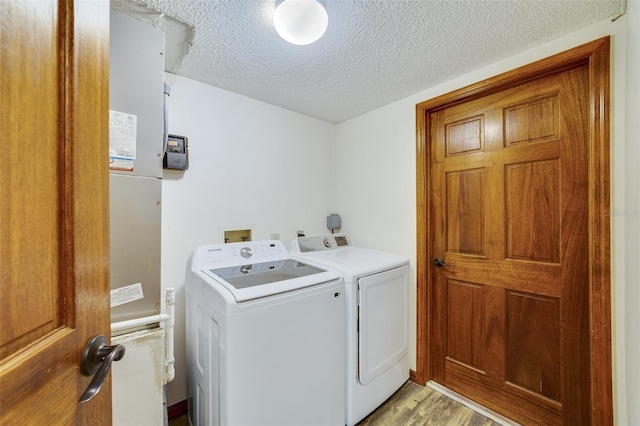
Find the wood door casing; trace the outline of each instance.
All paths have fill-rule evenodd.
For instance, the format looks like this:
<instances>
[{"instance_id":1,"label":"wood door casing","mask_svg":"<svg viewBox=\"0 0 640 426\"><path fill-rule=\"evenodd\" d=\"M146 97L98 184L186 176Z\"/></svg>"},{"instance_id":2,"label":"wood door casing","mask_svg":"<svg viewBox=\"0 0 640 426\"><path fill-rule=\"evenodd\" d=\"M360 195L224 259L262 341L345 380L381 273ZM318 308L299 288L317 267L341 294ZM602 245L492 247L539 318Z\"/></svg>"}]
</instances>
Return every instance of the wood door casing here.
<instances>
[{"instance_id":1,"label":"wood door casing","mask_svg":"<svg viewBox=\"0 0 640 426\"><path fill-rule=\"evenodd\" d=\"M446 374L458 381L463 394L480 382L495 382L505 378L503 387L515 388L519 401L514 413L528 423L536 422L526 414L541 407L550 416L537 419L549 423L580 419L583 423L608 424L612 422L608 220L603 215L608 205L608 39L605 38L417 106L418 147L418 368L412 378L423 383L431 378L442 383ZM566 98L559 103L558 90L540 89L518 99L516 85L531 87L536 79L549 79L581 72L582 89L575 89L563 76L555 89L579 90L583 95L577 106L585 125L562 121ZM573 155L556 142L569 131L577 132L584 150ZM503 405L499 391L484 392L484 405ZM582 162L575 174L567 177L567 164L554 160L567 154L571 164ZM446 199L439 199L428 192L430 187L441 185L451 192ZM586 353L575 362L558 366L553 359L574 357L578 347ZM433 268L431 261L447 252L447 272ZM444 140L457 142L443 146L441 154L432 151L437 131ZM568 290L556 284L581 279L585 284L579 289ZM513 147L523 159L507 165L504 156ZM570 276L558 265L574 263L582 276ZM574 237L559 246L552 237L573 232ZM581 201L565 198L567 187L575 187ZM447 167L440 183L434 175L434 169ZM525 119L536 124L532 127L512 125ZM428 235L439 232L440 245L433 243ZM450 321L436 313L452 309ZM481 107L489 99L500 107ZM521 214L536 207L538 214ZM561 117L556 120L541 120L544 116ZM454 304L442 304L448 298L456 299ZM467 337L461 341L453 338L461 333ZM504 351L504 346L526 349ZM448 212L445 219L433 211ZM530 225L539 231L529 234ZM536 188L531 193L522 188ZM495 186L495 191L482 191Z\"/></svg>"},{"instance_id":2,"label":"wood door casing","mask_svg":"<svg viewBox=\"0 0 640 426\"><path fill-rule=\"evenodd\" d=\"M109 2L104 1L4 1L0 12L1 42L1 83L2 101L0 117L6 155L0 169L2 184L0 188L0 262L0 424L111 424L111 387L108 381L96 398L87 404L78 404L78 398L92 379L79 373L84 346L94 334L110 335L108 207L108 61Z\"/></svg>"}]
</instances>

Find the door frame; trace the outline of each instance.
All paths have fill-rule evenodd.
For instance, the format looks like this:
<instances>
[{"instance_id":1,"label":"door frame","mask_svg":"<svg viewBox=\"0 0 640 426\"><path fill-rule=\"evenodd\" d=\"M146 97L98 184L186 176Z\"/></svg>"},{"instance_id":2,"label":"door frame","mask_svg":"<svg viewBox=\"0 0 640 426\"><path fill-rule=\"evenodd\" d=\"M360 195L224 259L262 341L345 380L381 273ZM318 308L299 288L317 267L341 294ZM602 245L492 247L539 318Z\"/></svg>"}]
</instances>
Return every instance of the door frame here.
<instances>
[{"instance_id":1,"label":"door frame","mask_svg":"<svg viewBox=\"0 0 640 426\"><path fill-rule=\"evenodd\" d=\"M431 112L482 97L555 73L582 65L587 65L589 76L589 144L588 148L589 286L590 367L592 424L613 424L611 320L610 221L606 214L610 209L610 37L607 36L574 48L423 102L416 105L416 130L417 262L416 270L417 290L417 343L416 371L411 374L412 380L423 385L432 378L430 350L432 335L432 314L434 307L432 291L432 258L430 237L433 226L430 210L430 140L429 117Z\"/></svg>"}]
</instances>

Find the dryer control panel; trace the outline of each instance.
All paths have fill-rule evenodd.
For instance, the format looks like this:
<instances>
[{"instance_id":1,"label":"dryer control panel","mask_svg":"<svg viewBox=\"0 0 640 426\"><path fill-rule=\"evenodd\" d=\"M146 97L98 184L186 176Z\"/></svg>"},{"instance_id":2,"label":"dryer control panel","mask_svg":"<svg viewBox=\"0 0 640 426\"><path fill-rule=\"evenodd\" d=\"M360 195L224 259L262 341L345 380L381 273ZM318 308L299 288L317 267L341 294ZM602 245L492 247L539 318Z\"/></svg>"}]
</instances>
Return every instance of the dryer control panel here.
<instances>
[{"instance_id":1,"label":"dryer control panel","mask_svg":"<svg viewBox=\"0 0 640 426\"><path fill-rule=\"evenodd\" d=\"M292 251L307 252L329 250L352 246L350 237L346 234L329 234L327 235L321 235L301 237L294 240L291 247Z\"/></svg>"}]
</instances>

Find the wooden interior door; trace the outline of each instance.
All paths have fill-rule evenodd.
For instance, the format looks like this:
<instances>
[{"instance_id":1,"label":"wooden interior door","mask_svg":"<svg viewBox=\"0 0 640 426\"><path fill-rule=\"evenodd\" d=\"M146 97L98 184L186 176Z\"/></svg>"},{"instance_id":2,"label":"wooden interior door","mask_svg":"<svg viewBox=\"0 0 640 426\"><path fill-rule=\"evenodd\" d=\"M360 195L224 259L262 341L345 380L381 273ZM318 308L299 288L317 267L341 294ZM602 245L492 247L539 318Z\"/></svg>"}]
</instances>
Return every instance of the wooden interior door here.
<instances>
[{"instance_id":1,"label":"wooden interior door","mask_svg":"<svg viewBox=\"0 0 640 426\"><path fill-rule=\"evenodd\" d=\"M0 173L0 425L59 424L111 425L111 388L108 381L93 401L81 405L78 401L92 377L80 374L82 350L93 335L110 335L108 207L108 75L109 1L38 0L2 2L0 9L1 81L1 121L3 152Z\"/></svg>"},{"instance_id":2,"label":"wooden interior door","mask_svg":"<svg viewBox=\"0 0 640 426\"><path fill-rule=\"evenodd\" d=\"M609 200L610 196L609 149L609 38L606 37L416 105L417 117L417 363L411 378L421 384L432 379L524 424L613 424L611 342L610 239Z\"/></svg>"},{"instance_id":3,"label":"wooden interior door","mask_svg":"<svg viewBox=\"0 0 640 426\"><path fill-rule=\"evenodd\" d=\"M575 424L586 424L590 416L588 282L588 164L588 68L584 65L488 96L438 111L431 114L433 217L436 224L432 242L434 255L444 259L445 265L433 269L434 320L433 363L434 380L522 423L562 424L563 409L568 409Z\"/></svg>"}]
</instances>

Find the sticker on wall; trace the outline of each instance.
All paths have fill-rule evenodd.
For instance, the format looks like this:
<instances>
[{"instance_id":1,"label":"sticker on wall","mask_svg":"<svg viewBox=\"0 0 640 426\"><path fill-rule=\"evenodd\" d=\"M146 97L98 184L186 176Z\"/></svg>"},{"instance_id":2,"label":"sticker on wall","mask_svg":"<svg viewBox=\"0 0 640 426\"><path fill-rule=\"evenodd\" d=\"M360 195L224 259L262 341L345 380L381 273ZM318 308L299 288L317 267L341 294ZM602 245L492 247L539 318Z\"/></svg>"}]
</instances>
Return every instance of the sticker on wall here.
<instances>
[{"instance_id":1,"label":"sticker on wall","mask_svg":"<svg viewBox=\"0 0 640 426\"><path fill-rule=\"evenodd\" d=\"M136 283L131 285L111 290L110 294L111 296L111 308L137 300L141 299L144 297L141 283Z\"/></svg>"},{"instance_id":2,"label":"sticker on wall","mask_svg":"<svg viewBox=\"0 0 640 426\"><path fill-rule=\"evenodd\" d=\"M133 171L136 152L137 116L112 110L109 110L109 169L114 170Z\"/></svg>"}]
</instances>

